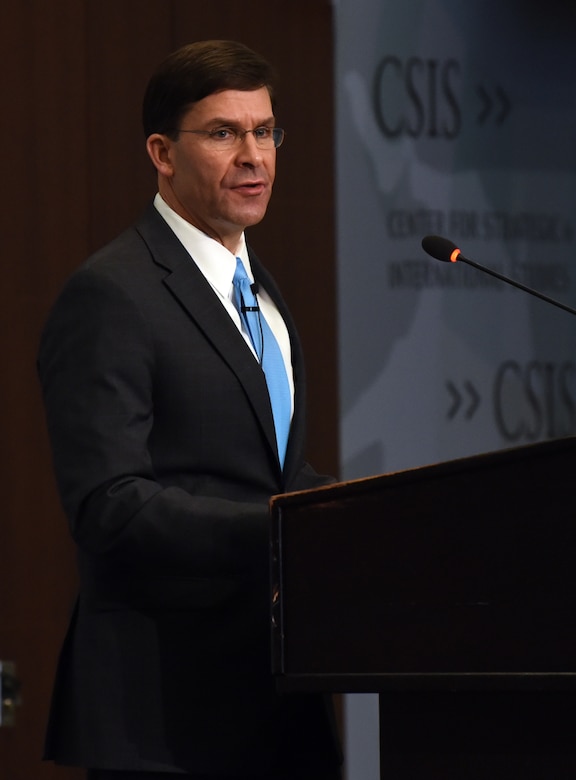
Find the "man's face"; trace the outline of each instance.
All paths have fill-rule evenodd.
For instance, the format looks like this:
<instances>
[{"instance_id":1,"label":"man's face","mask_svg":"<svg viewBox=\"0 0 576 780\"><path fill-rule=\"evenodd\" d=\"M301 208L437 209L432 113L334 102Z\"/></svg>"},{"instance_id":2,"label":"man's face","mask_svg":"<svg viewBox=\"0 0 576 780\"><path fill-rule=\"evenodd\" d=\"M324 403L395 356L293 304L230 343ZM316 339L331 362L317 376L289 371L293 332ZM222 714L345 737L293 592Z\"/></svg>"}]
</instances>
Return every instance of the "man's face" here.
<instances>
[{"instance_id":1,"label":"man's face","mask_svg":"<svg viewBox=\"0 0 576 780\"><path fill-rule=\"evenodd\" d=\"M182 132L175 141L163 136L151 136L148 140L149 152L158 169L160 194L179 215L235 253L241 233L246 227L257 223L264 217L271 194L275 174L276 148L260 149L252 132L247 133L242 141L230 149L212 148L205 135ZM181 120L179 130L212 131L223 127L249 131L262 126L273 127L274 119L269 92L265 87L252 91L229 90L211 95L192 105ZM163 161L159 165L150 149L151 144L157 143L157 156Z\"/></svg>"}]
</instances>

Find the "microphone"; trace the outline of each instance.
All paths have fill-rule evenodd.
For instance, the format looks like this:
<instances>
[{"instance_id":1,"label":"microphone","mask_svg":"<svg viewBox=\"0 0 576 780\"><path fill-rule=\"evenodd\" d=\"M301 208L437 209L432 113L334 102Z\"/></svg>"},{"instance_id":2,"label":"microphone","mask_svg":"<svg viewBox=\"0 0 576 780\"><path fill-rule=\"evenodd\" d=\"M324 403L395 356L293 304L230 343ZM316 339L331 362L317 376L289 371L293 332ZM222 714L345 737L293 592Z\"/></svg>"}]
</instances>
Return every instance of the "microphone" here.
<instances>
[{"instance_id":1,"label":"microphone","mask_svg":"<svg viewBox=\"0 0 576 780\"><path fill-rule=\"evenodd\" d=\"M260 307L256 298L256 306L245 306L243 297L242 296L241 311L242 313L251 312L260 312ZM259 291L259 286L258 282L253 282L250 286L251 291L255 297L255 299Z\"/></svg>"},{"instance_id":2,"label":"microphone","mask_svg":"<svg viewBox=\"0 0 576 780\"><path fill-rule=\"evenodd\" d=\"M421 245L425 252L434 258L441 261L454 263L460 261L465 263L538 298L570 313L576 315L576 309L564 304L497 272L474 261L464 256L459 248L453 242L446 238L435 235L428 235L422 239Z\"/></svg>"}]
</instances>

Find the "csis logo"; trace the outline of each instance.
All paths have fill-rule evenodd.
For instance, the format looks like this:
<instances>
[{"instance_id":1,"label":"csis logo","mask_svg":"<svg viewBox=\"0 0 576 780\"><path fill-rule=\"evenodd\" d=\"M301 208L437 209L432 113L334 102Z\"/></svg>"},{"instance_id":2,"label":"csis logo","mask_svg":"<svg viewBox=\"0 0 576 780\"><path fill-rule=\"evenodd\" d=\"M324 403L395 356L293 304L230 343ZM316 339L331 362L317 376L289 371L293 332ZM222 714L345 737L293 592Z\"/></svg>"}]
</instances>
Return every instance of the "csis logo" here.
<instances>
[{"instance_id":1,"label":"csis logo","mask_svg":"<svg viewBox=\"0 0 576 780\"><path fill-rule=\"evenodd\" d=\"M500 128L507 120L512 110L512 105L507 92L501 85L488 82L477 82L469 81L463 88L460 62L453 58L443 59L416 57L410 57L404 60L396 56L386 56L379 62L374 75L373 92L373 109L379 129L388 140L403 137L454 140L460 135L463 125L463 110L459 97L463 90L470 90L466 94L467 113L472 112L474 116L468 117L479 129Z\"/></svg>"},{"instance_id":2,"label":"csis logo","mask_svg":"<svg viewBox=\"0 0 576 780\"><path fill-rule=\"evenodd\" d=\"M460 65L456 59L441 60L412 57L404 61L395 56L387 56L380 61L375 73L373 95L373 103L376 120L384 136L389 139L407 136L415 139L423 137L453 139L458 136L462 125L462 115L457 96L457 88L460 77Z\"/></svg>"}]
</instances>

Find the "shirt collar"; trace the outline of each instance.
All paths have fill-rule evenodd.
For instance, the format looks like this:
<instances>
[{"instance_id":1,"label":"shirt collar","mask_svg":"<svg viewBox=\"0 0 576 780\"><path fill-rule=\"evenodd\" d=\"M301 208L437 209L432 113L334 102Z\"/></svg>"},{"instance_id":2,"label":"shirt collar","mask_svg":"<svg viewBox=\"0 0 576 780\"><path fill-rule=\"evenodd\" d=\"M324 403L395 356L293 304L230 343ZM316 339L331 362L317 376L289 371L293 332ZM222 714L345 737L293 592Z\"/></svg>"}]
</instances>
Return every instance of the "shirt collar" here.
<instances>
[{"instance_id":1,"label":"shirt collar","mask_svg":"<svg viewBox=\"0 0 576 780\"><path fill-rule=\"evenodd\" d=\"M154 200L154 206L170 227L212 287L223 297L230 298L232 293L232 282L236 267L236 256L241 258L251 281L254 281L248 255L244 232L242 233L237 255L232 254L229 250L177 214L163 199L158 192Z\"/></svg>"}]
</instances>

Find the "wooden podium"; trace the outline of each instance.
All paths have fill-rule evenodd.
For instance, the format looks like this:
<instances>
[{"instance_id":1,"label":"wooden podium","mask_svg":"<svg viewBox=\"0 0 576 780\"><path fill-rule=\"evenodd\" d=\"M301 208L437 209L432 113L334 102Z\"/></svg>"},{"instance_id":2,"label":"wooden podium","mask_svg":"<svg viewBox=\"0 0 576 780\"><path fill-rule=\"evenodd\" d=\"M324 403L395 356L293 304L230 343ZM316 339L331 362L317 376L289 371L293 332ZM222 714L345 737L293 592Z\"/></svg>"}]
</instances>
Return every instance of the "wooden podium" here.
<instances>
[{"instance_id":1,"label":"wooden podium","mask_svg":"<svg viewBox=\"0 0 576 780\"><path fill-rule=\"evenodd\" d=\"M376 692L380 693L381 777L386 780L457 779L553 780L576 777L576 440L567 438L276 497L272 501L272 616L273 668L280 689L287 691Z\"/></svg>"}]
</instances>

